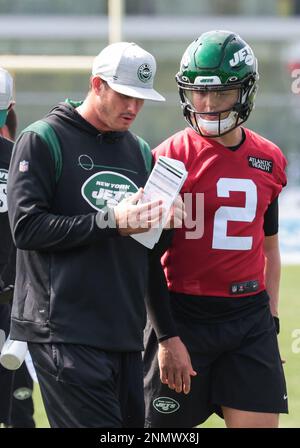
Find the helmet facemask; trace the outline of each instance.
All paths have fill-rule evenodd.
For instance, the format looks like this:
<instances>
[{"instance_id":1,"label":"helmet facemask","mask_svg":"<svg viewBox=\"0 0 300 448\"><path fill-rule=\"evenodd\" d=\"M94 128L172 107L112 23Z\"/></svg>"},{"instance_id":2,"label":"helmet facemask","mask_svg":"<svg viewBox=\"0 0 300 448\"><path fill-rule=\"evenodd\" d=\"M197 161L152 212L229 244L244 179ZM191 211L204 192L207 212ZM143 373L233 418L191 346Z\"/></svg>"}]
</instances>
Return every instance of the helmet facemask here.
<instances>
[{"instance_id":1,"label":"helmet facemask","mask_svg":"<svg viewBox=\"0 0 300 448\"><path fill-rule=\"evenodd\" d=\"M179 92L184 116L189 125L198 133L205 137L215 138L226 134L239 126L247 120L250 114L252 107L252 102L257 90L255 79L251 76L242 83L235 84L225 87L221 85L208 87L197 86L177 80L179 87ZM192 92L212 92L219 93L227 91L236 89L237 93L237 100L229 107L221 110L213 111L206 111L196 108L191 97ZM209 116L216 116L215 120L208 119Z\"/></svg>"}]
</instances>

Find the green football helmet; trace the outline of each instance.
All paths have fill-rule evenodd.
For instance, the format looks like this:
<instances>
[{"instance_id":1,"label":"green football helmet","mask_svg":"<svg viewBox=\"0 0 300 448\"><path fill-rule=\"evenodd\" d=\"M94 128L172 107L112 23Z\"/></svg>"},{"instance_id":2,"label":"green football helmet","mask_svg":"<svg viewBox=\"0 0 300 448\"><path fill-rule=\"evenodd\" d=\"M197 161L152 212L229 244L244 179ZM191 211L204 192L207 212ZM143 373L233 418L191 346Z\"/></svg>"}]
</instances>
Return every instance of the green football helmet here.
<instances>
[{"instance_id":1,"label":"green football helmet","mask_svg":"<svg viewBox=\"0 0 300 448\"><path fill-rule=\"evenodd\" d=\"M257 67L257 61L250 46L237 34L229 31L217 30L204 33L189 45L182 58L179 71L176 76L184 116L189 125L199 134L206 137L218 137L226 134L247 120L254 105L254 101L257 89L257 82L259 78ZM204 111L196 110L191 97L197 92L219 92L218 95L225 95L228 90L236 94L233 104L223 110L211 111Z\"/></svg>"}]
</instances>

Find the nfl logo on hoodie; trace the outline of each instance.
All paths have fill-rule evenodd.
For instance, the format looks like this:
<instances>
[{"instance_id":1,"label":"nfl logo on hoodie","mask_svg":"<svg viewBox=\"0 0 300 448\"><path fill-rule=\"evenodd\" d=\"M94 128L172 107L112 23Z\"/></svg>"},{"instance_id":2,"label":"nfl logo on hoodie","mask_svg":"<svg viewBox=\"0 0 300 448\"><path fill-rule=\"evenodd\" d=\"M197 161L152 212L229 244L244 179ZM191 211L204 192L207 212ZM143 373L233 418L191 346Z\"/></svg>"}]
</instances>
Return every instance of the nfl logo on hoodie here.
<instances>
[{"instance_id":1,"label":"nfl logo on hoodie","mask_svg":"<svg viewBox=\"0 0 300 448\"><path fill-rule=\"evenodd\" d=\"M19 165L19 171L22 172L27 172L29 169L29 162L25 160L24 160L20 162Z\"/></svg>"}]
</instances>

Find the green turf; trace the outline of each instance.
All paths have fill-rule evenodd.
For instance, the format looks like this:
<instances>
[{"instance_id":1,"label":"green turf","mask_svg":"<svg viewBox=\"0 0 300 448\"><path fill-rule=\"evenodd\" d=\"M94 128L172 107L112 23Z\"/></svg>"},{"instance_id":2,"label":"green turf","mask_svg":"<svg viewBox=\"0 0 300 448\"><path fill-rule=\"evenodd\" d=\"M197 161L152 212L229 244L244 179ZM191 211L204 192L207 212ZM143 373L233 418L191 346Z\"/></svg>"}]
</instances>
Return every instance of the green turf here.
<instances>
[{"instance_id":1,"label":"green turf","mask_svg":"<svg viewBox=\"0 0 300 448\"><path fill-rule=\"evenodd\" d=\"M36 423L36 427L39 428L49 428L49 424L48 421L44 408L40 391L39 386L35 383L34 390L33 398L34 400L34 405L35 409L34 418Z\"/></svg>"},{"instance_id":2,"label":"green turf","mask_svg":"<svg viewBox=\"0 0 300 448\"><path fill-rule=\"evenodd\" d=\"M290 415L282 415L280 421L280 427L291 427L300 428L300 354L293 353L292 348L293 339L292 334L295 329L300 329L300 307L299 303L300 293L300 266L285 266L282 271L280 310L281 333L279 338L282 358L286 360L285 370L288 388ZM41 397L37 386L34 394L35 406L35 416L37 427L44 428L49 426L43 407ZM213 416L201 427L210 428L220 428L224 427L224 421L217 416ZM300 342L297 346L300 347Z\"/></svg>"}]
</instances>

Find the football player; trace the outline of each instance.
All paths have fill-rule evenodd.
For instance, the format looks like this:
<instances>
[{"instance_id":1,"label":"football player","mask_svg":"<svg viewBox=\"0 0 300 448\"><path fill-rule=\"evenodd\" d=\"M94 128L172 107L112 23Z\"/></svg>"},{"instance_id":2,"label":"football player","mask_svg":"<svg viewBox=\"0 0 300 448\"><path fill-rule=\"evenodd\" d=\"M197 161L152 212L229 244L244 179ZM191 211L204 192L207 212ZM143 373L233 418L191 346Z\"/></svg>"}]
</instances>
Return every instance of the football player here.
<instances>
[{"instance_id":1,"label":"football player","mask_svg":"<svg viewBox=\"0 0 300 448\"><path fill-rule=\"evenodd\" d=\"M288 413L287 392L277 339L279 328L278 308L280 269L280 258L278 240L278 196L286 183L285 167L286 160L281 151L275 144L242 125L248 118L254 106L258 79L257 61L251 47L235 32L218 30L205 33L189 45L182 58L179 71L176 76L183 114L189 126L161 143L154 151L155 158L162 155L184 161L189 174L182 190L182 196L192 195L191 211L186 206L187 218L192 220L201 194L204 198L204 232L201 238L195 236L187 226L175 230L171 244L162 259L168 290L157 288L159 270L152 268L147 303L151 323L146 330L145 371L146 427L193 427L203 422L214 412L225 418L226 427L278 427L279 413Z\"/></svg>"}]
</instances>

